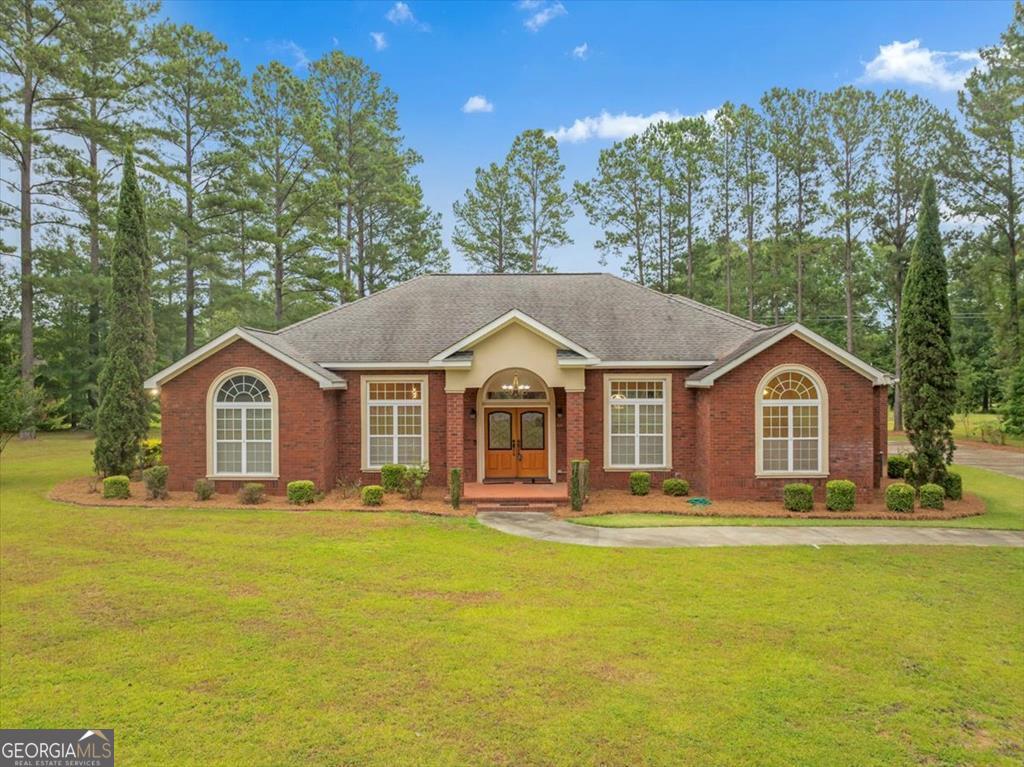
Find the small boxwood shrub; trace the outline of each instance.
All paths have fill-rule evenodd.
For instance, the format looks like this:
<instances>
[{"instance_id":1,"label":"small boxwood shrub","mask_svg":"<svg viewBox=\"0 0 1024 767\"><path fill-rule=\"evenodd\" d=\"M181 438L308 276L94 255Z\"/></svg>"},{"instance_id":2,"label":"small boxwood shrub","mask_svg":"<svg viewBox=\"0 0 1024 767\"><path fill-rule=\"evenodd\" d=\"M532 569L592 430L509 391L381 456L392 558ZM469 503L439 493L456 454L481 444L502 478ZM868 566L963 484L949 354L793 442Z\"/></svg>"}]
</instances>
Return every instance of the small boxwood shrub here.
<instances>
[{"instance_id":1,"label":"small boxwood shrub","mask_svg":"<svg viewBox=\"0 0 1024 767\"><path fill-rule=\"evenodd\" d=\"M670 478L663 481L662 486L662 490L665 495L674 496L684 496L688 494L689 490L689 481L679 478Z\"/></svg>"},{"instance_id":2,"label":"small boxwood shrub","mask_svg":"<svg viewBox=\"0 0 1024 767\"><path fill-rule=\"evenodd\" d=\"M122 475L112 475L103 479L103 490L102 494L104 498L113 499L125 499L130 497L130 492L129 477Z\"/></svg>"},{"instance_id":3,"label":"small boxwood shrub","mask_svg":"<svg viewBox=\"0 0 1024 767\"><path fill-rule=\"evenodd\" d=\"M573 459L571 463L569 490L571 510L576 511L581 511L587 499L589 491L589 459Z\"/></svg>"},{"instance_id":4,"label":"small boxwood shrub","mask_svg":"<svg viewBox=\"0 0 1024 767\"><path fill-rule=\"evenodd\" d=\"M238 499L240 503L247 505L254 505L262 503L265 499L265 489L263 484L259 483L245 483L238 492Z\"/></svg>"},{"instance_id":5,"label":"small boxwood shrub","mask_svg":"<svg viewBox=\"0 0 1024 767\"><path fill-rule=\"evenodd\" d=\"M413 500L421 499L427 477L429 473L429 467L425 464L404 467L406 470L402 479L401 489L406 499Z\"/></svg>"},{"instance_id":6,"label":"small boxwood shrub","mask_svg":"<svg viewBox=\"0 0 1024 767\"><path fill-rule=\"evenodd\" d=\"M945 490L941 485L930 483L925 483L919 489L919 500L921 509L944 509Z\"/></svg>"},{"instance_id":7,"label":"small boxwood shrub","mask_svg":"<svg viewBox=\"0 0 1024 767\"><path fill-rule=\"evenodd\" d=\"M453 509L459 509L461 501L462 485L462 472L461 468L451 468L449 475L449 481L448 486L450 502Z\"/></svg>"},{"instance_id":8,"label":"small boxwood shrub","mask_svg":"<svg viewBox=\"0 0 1024 767\"><path fill-rule=\"evenodd\" d=\"M195 480L194 487L194 491L196 500L201 501L205 501L211 499L215 493L215 485L213 481L203 478Z\"/></svg>"},{"instance_id":9,"label":"small boxwood shrub","mask_svg":"<svg viewBox=\"0 0 1024 767\"><path fill-rule=\"evenodd\" d=\"M296 480L288 483L286 489L287 498L289 503L298 504L309 504L314 502L316 498L316 488L314 482L307 480Z\"/></svg>"},{"instance_id":10,"label":"small boxwood shrub","mask_svg":"<svg viewBox=\"0 0 1024 767\"><path fill-rule=\"evenodd\" d=\"M396 492L401 491L407 470L407 466L399 464L387 464L381 467L381 481L380 485L386 492Z\"/></svg>"},{"instance_id":11,"label":"small boxwood shrub","mask_svg":"<svg viewBox=\"0 0 1024 767\"><path fill-rule=\"evenodd\" d=\"M379 506L383 503L384 489L381 485L368 485L361 488L361 498L363 505L370 506Z\"/></svg>"},{"instance_id":12,"label":"small boxwood shrub","mask_svg":"<svg viewBox=\"0 0 1024 767\"><path fill-rule=\"evenodd\" d=\"M886 506L889 511L904 513L913 511L914 505L915 491L912 485L904 483L893 483L886 488L885 495Z\"/></svg>"},{"instance_id":13,"label":"small boxwood shrub","mask_svg":"<svg viewBox=\"0 0 1024 767\"><path fill-rule=\"evenodd\" d=\"M910 459L907 455L898 454L889 456L887 466L888 477L894 479L900 479L904 478L910 466Z\"/></svg>"},{"instance_id":14,"label":"small boxwood shrub","mask_svg":"<svg viewBox=\"0 0 1024 767\"><path fill-rule=\"evenodd\" d=\"M812 510L813 506L813 486L805 483L789 483L784 486L783 491L783 503L786 510L798 512L807 512Z\"/></svg>"},{"instance_id":15,"label":"small boxwood shrub","mask_svg":"<svg viewBox=\"0 0 1024 767\"><path fill-rule=\"evenodd\" d=\"M168 498L168 492L166 487L169 468L165 465L157 465L143 470L143 480L146 486L148 499L164 499Z\"/></svg>"},{"instance_id":16,"label":"small boxwood shrub","mask_svg":"<svg viewBox=\"0 0 1024 767\"><path fill-rule=\"evenodd\" d=\"M631 494L638 496L644 496L649 493L651 484L651 477L650 473L641 471L633 472L629 475L629 485Z\"/></svg>"},{"instance_id":17,"label":"small boxwood shrub","mask_svg":"<svg viewBox=\"0 0 1024 767\"><path fill-rule=\"evenodd\" d=\"M826 483L826 509L834 511L848 511L853 510L855 504L856 488L855 484L851 481L847 480L831 480Z\"/></svg>"},{"instance_id":18,"label":"small boxwood shrub","mask_svg":"<svg viewBox=\"0 0 1024 767\"><path fill-rule=\"evenodd\" d=\"M948 471L942 483L945 491L945 497L950 500L961 500L963 494L962 479L961 475L955 472Z\"/></svg>"}]
</instances>

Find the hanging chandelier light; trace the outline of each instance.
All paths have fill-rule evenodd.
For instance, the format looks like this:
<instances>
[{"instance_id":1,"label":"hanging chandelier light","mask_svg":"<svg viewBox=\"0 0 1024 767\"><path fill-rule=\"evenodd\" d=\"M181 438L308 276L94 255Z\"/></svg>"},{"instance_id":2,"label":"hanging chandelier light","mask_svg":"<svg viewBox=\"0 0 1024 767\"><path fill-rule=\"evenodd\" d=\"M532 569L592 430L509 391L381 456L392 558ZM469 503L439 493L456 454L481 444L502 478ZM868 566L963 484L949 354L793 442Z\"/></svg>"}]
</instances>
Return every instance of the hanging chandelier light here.
<instances>
[{"instance_id":1,"label":"hanging chandelier light","mask_svg":"<svg viewBox=\"0 0 1024 767\"><path fill-rule=\"evenodd\" d=\"M502 390L509 393L514 396L520 396L526 392L528 392L531 388L529 384L520 384L518 374L513 374L512 382L503 384L501 386Z\"/></svg>"}]
</instances>

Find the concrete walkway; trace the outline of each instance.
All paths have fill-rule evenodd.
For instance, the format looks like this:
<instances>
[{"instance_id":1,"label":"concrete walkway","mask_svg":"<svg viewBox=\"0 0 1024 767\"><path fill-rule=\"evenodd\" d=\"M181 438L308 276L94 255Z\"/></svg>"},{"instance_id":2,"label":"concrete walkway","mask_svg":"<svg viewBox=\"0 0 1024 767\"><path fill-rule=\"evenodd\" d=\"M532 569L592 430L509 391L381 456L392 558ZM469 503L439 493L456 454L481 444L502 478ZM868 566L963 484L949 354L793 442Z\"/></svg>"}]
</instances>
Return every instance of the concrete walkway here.
<instances>
[{"instance_id":1,"label":"concrete walkway","mask_svg":"<svg viewBox=\"0 0 1024 767\"><path fill-rule=\"evenodd\" d=\"M965 445L957 444L953 463L986 469L1024 480L1024 451L990 448L974 445ZM911 446L906 442L889 442L889 454L911 452Z\"/></svg>"},{"instance_id":2,"label":"concrete walkway","mask_svg":"<svg viewBox=\"0 0 1024 767\"><path fill-rule=\"evenodd\" d=\"M545 512L480 512L476 518L484 525L509 534L550 542L603 547L635 547L640 548L809 545L936 545L1024 547L1024 531L911 527L876 527L836 526L799 527L707 526L647 528L603 528L579 525L556 519Z\"/></svg>"}]
</instances>

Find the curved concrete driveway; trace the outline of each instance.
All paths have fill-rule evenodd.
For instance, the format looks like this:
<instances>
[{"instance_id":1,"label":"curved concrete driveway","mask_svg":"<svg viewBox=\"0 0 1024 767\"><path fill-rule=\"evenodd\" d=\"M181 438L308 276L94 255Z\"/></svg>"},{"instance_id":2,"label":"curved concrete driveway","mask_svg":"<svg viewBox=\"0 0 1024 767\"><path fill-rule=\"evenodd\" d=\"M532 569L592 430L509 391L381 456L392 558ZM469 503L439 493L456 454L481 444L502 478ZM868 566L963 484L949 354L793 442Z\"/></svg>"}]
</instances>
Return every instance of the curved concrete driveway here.
<instances>
[{"instance_id":1,"label":"curved concrete driveway","mask_svg":"<svg viewBox=\"0 0 1024 767\"><path fill-rule=\"evenodd\" d=\"M1020 479L1024 479L1024 451L981 446L976 443L957 444L953 463L985 469ZM889 442L889 454L911 452L911 446L905 442Z\"/></svg>"},{"instance_id":2,"label":"curved concrete driveway","mask_svg":"<svg viewBox=\"0 0 1024 767\"><path fill-rule=\"evenodd\" d=\"M1024 531L911 527L828 527L802 527L704 526L648 528L601 528L574 524L553 518L548 513L512 511L508 512L481 512L476 516L482 524L502 532L544 541L602 547L637 547L642 548L807 545L939 545L1024 547Z\"/></svg>"}]
</instances>

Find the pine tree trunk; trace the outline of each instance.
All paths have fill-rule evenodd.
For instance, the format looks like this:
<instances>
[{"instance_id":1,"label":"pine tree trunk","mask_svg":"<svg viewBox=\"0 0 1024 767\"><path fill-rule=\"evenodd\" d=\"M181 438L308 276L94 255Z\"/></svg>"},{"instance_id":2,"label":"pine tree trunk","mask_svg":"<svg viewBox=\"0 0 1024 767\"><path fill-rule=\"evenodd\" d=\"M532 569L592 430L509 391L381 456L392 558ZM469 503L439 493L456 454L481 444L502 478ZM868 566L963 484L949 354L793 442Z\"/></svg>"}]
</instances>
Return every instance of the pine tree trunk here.
<instances>
[{"instance_id":1,"label":"pine tree trunk","mask_svg":"<svg viewBox=\"0 0 1024 767\"><path fill-rule=\"evenodd\" d=\"M92 283L90 287L90 302L88 310L89 340L89 355L95 360L100 359L100 333L99 329L101 292L99 287L100 265L99 224L99 193L97 176L98 168L98 148L96 142L90 139L88 143L89 158L91 174L90 178L89 241L90 269ZM96 407L99 403L91 390L87 397L91 406ZM93 120L96 115L96 100L91 98L90 110Z\"/></svg>"},{"instance_id":2,"label":"pine tree trunk","mask_svg":"<svg viewBox=\"0 0 1024 767\"><path fill-rule=\"evenodd\" d=\"M1019 294L1017 254L1018 249L1017 236L1017 201L1014 195L1015 181L1014 173L1013 154L1008 154L1007 159L1008 188L1010 192L1007 196L1008 218L1009 224L1007 228L1008 250L1007 268L1008 288L1008 306L1010 318L1010 327L1012 334L1012 348L1014 359L1021 359L1022 353L1021 322Z\"/></svg>"},{"instance_id":3,"label":"pine tree trunk","mask_svg":"<svg viewBox=\"0 0 1024 767\"><path fill-rule=\"evenodd\" d=\"M186 108L186 150L185 154L186 172L186 205L185 270L186 290L185 313L185 353L189 355L195 348L195 266L193 248L194 205L193 194L193 157L191 119L191 112Z\"/></svg>"},{"instance_id":4,"label":"pine tree trunk","mask_svg":"<svg viewBox=\"0 0 1024 767\"><path fill-rule=\"evenodd\" d=\"M692 201L693 194L692 185L688 183L687 192L687 275L688 297L693 298L694 292L694 271L693 248L693 224Z\"/></svg>"},{"instance_id":5,"label":"pine tree trunk","mask_svg":"<svg viewBox=\"0 0 1024 767\"><path fill-rule=\"evenodd\" d=\"M34 384L34 341L33 314L34 304L32 248L32 198L31 193L33 152L32 137L33 115L33 77L31 67L26 63L23 91L23 112L20 175L20 221L21 277L20 281L21 315L20 335L21 339L21 377L28 386ZM25 4L26 24L31 34L31 5ZM22 437L30 436L23 432Z\"/></svg>"}]
</instances>

